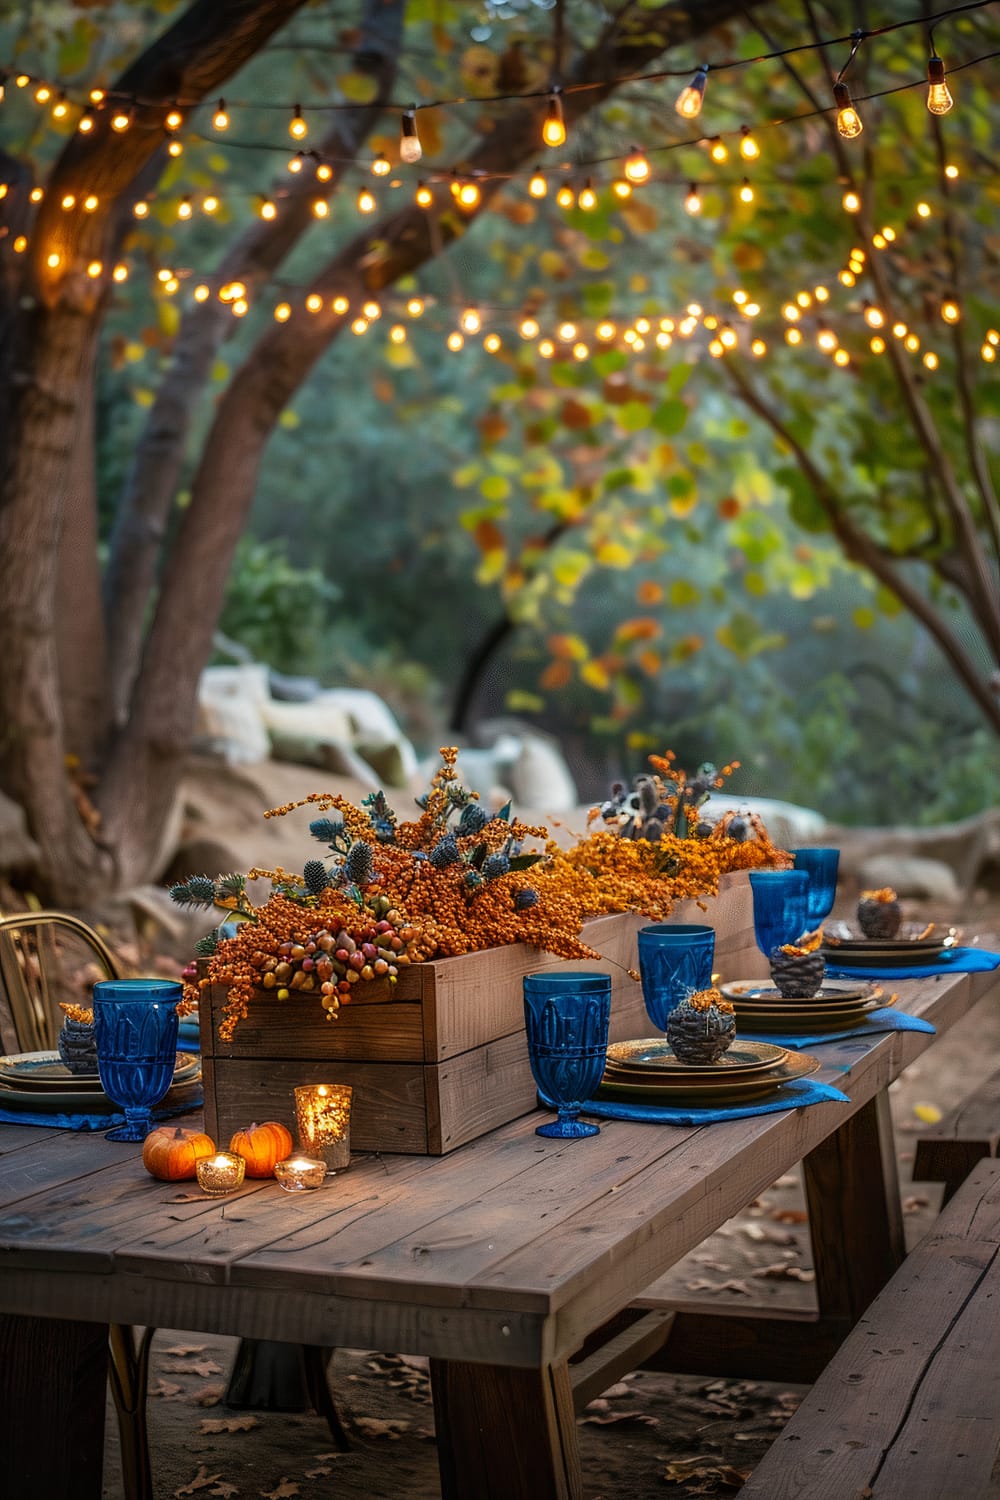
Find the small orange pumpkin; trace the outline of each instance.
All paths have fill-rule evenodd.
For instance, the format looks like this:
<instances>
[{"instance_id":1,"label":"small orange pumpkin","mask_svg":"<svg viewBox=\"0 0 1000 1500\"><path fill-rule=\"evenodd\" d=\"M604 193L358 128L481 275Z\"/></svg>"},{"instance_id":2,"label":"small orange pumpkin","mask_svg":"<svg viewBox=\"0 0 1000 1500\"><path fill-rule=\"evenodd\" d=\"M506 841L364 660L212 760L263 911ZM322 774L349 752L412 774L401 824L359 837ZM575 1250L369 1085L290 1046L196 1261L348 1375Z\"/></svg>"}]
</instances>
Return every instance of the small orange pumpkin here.
<instances>
[{"instance_id":1,"label":"small orange pumpkin","mask_svg":"<svg viewBox=\"0 0 1000 1500\"><path fill-rule=\"evenodd\" d=\"M195 1178L197 1161L215 1154L216 1145L205 1133L179 1127L159 1127L145 1137L142 1153L142 1164L152 1176L163 1181L182 1181Z\"/></svg>"},{"instance_id":2,"label":"small orange pumpkin","mask_svg":"<svg viewBox=\"0 0 1000 1500\"><path fill-rule=\"evenodd\" d=\"M241 1156L246 1163L245 1175L249 1178L265 1178L273 1176L275 1163L290 1155L293 1149L292 1135L282 1123L270 1121L260 1124L254 1123L234 1134L229 1145L229 1150Z\"/></svg>"}]
</instances>

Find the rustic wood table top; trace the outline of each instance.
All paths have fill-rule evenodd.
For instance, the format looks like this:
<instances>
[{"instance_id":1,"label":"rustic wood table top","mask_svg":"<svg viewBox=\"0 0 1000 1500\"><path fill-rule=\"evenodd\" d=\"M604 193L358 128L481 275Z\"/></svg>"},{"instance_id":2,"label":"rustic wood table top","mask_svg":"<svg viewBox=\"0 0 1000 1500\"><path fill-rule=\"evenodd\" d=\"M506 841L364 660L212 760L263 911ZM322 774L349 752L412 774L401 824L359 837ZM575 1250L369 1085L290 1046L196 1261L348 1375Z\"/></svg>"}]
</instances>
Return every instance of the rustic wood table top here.
<instances>
[{"instance_id":1,"label":"rustic wood table top","mask_svg":"<svg viewBox=\"0 0 1000 1500\"><path fill-rule=\"evenodd\" d=\"M477 1375L517 1387L518 1372L545 1385L546 1430L539 1439L540 1469L524 1479L523 1493L535 1499L579 1495L564 1377L572 1355L676 1262L800 1159L815 1159L813 1198L828 1199L840 1214L860 1198L855 1265L824 1272L819 1261L838 1252L816 1245L820 1301L827 1282L834 1311L848 1317L856 1300L892 1272L877 1261L883 1247L897 1261L901 1236L893 1209L868 1223L862 1141L848 1136L848 1124L883 1106L887 1085L936 1039L925 1032L897 1032L817 1046L822 1078L843 1090L851 1101L691 1128L606 1121L597 1137L567 1142L536 1137L534 1113L444 1157L364 1156L317 1193L286 1195L273 1180L250 1182L233 1198L208 1200L193 1183L160 1183L146 1176L138 1147L107 1142L103 1136L0 1124L0 1313L7 1324L30 1328L39 1320L160 1326L311 1344L381 1349L429 1355L438 1367L435 1404L453 1428L441 1460L445 1495L520 1495L498 1454L502 1439L461 1408L475 1406ZM897 982L900 1007L932 1020L940 1035L990 992L1000 994L1000 972ZM476 1459L463 1450L470 1422L485 1447ZM459 1370L472 1381L459 1393L446 1377ZM853 1298L841 1283L859 1275L864 1287ZM13 1422L0 1402L0 1430ZM851 1225L837 1232L850 1245ZM42 1376L23 1367L23 1381Z\"/></svg>"}]
</instances>

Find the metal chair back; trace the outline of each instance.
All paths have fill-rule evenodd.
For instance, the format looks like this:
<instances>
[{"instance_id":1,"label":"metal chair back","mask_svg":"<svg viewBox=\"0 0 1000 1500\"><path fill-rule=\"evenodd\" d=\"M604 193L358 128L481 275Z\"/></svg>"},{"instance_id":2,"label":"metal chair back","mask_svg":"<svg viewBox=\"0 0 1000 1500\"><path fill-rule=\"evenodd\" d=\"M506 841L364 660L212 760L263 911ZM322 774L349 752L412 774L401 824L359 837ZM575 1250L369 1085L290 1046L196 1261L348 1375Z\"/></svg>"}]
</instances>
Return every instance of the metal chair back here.
<instances>
[{"instance_id":1,"label":"metal chair back","mask_svg":"<svg viewBox=\"0 0 1000 1500\"><path fill-rule=\"evenodd\" d=\"M52 1050L63 1020L58 1001L72 998L65 989L65 958L68 945L79 946L88 951L106 978L120 978L120 968L110 949L97 932L81 919L68 913L44 910L0 916L0 1047L7 1052Z\"/></svg>"}]
</instances>

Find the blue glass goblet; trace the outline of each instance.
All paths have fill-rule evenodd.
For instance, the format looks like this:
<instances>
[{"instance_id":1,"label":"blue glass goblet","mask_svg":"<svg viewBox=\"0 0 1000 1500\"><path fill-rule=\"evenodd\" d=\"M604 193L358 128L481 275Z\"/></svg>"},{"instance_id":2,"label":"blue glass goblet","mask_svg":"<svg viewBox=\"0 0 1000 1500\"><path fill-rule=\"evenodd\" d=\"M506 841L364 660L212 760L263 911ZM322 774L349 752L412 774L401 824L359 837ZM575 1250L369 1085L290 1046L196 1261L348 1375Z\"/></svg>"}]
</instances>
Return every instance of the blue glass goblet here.
<instances>
[{"instance_id":1,"label":"blue glass goblet","mask_svg":"<svg viewBox=\"0 0 1000 1500\"><path fill-rule=\"evenodd\" d=\"M749 875L752 892L755 936L758 946L769 960L773 949L794 941L806 931L806 894L810 876L803 870L773 871L752 870Z\"/></svg>"},{"instance_id":2,"label":"blue glass goblet","mask_svg":"<svg viewBox=\"0 0 1000 1500\"><path fill-rule=\"evenodd\" d=\"M140 1142L153 1128L151 1109L168 1092L176 1066L178 1022L176 1008L184 990L180 982L142 978L99 982L93 987L96 1050L100 1080L107 1097L123 1108L126 1123L106 1133L108 1140Z\"/></svg>"},{"instance_id":3,"label":"blue glass goblet","mask_svg":"<svg viewBox=\"0 0 1000 1500\"><path fill-rule=\"evenodd\" d=\"M557 1106L558 1120L537 1127L536 1135L565 1139L597 1135L599 1127L577 1120L582 1104L595 1093L605 1070L611 1002L611 975L586 971L545 971L523 977L524 1008L530 1066L539 1091Z\"/></svg>"},{"instance_id":4,"label":"blue glass goblet","mask_svg":"<svg viewBox=\"0 0 1000 1500\"><path fill-rule=\"evenodd\" d=\"M708 925L656 923L639 929L637 941L644 1003L652 1024L665 1033L669 1013L688 995L711 987L716 932Z\"/></svg>"},{"instance_id":5,"label":"blue glass goblet","mask_svg":"<svg viewBox=\"0 0 1000 1500\"><path fill-rule=\"evenodd\" d=\"M809 877L806 895L806 915L808 928L814 929L828 916L834 904L837 886L840 849L824 847L806 847L789 851L793 854L795 870L804 870Z\"/></svg>"}]
</instances>

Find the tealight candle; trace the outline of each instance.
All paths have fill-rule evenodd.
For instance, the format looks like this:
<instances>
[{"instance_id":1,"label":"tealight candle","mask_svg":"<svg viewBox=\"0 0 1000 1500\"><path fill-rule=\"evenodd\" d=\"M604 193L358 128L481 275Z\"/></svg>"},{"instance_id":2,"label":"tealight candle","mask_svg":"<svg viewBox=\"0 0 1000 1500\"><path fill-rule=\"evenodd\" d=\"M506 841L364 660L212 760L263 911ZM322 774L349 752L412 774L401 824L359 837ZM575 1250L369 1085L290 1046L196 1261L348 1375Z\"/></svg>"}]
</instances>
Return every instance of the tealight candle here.
<instances>
[{"instance_id":1,"label":"tealight candle","mask_svg":"<svg viewBox=\"0 0 1000 1500\"><path fill-rule=\"evenodd\" d=\"M212 1156L200 1159L196 1164L197 1181L201 1189L210 1196L223 1196L236 1191L243 1183L246 1163L243 1157L228 1151L221 1151Z\"/></svg>"},{"instance_id":2,"label":"tealight candle","mask_svg":"<svg viewBox=\"0 0 1000 1500\"><path fill-rule=\"evenodd\" d=\"M296 1113L300 1150L309 1156L323 1159L329 1174L350 1165L350 1117L353 1088L347 1085L317 1084L297 1087L295 1091Z\"/></svg>"},{"instance_id":3,"label":"tealight candle","mask_svg":"<svg viewBox=\"0 0 1000 1500\"><path fill-rule=\"evenodd\" d=\"M277 1162L274 1168L274 1176L280 1187L287 1192L311 1191L320 1188L323 1184L327 1170L326 1160L298 1154Z\"/></svg>"}]
</instances>

